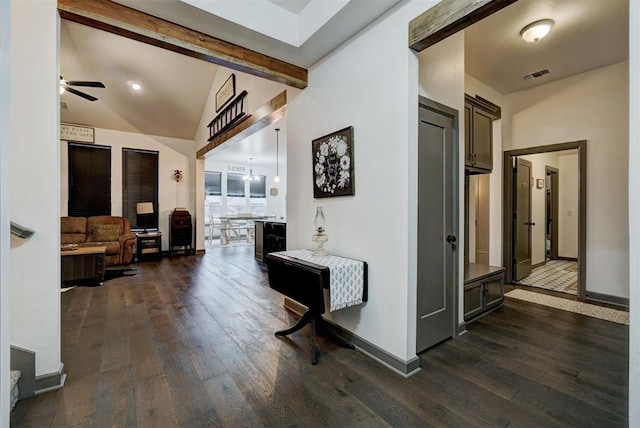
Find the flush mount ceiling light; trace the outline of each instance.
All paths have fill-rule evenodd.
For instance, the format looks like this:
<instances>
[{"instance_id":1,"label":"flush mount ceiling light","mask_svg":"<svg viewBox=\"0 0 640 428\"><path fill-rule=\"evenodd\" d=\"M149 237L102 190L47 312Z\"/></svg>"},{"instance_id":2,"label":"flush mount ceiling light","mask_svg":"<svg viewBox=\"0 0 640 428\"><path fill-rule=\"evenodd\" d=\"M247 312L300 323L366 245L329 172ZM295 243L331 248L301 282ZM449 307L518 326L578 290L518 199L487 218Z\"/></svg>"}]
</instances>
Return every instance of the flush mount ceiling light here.
<instances>
[{"instance_id":1,"label":"flush mount ceiling light","mask_svg":"<svg viewBox=\"0 0 640 428\"><path fill-rule=\"evenodd\" d=\"M545 19L537 21L531 23L526 26L521 30L520 34L525 41L530 43L537 42L543 38L549 33L551 29L554 24L554 21L550 19Z\"/></svg>"},{"instance_id":2,"label":"flush mount ceiling light","mask_svg":"<svg viewBox=\"0 0 640 428\"><path fill-rule=\"evenodd\" d=\"M131 84L130 82L130 86L133 90L137 91L139 91L143 88L142 87L139 83L133 82Z\"/></svg>"}]
</instances>

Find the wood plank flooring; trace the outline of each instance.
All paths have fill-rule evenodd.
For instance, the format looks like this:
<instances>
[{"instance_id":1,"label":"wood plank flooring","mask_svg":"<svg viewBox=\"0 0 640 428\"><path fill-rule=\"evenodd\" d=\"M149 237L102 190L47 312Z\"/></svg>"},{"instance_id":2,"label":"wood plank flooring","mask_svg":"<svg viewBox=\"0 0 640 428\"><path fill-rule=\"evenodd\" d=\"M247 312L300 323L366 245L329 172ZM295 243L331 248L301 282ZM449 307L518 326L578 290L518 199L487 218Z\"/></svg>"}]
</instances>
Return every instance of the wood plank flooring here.
<instances>
[{"instance_id":1,"label":"wood plank flooring","mask_svg":"<svg viewBox=\"0 0 640 428\"><path fill-rule=\"evenodd\" d=\"M580 315L508 299L504 307L468 325L468 333L420 355L422 371L406 380L357 351L340 348L319 338L322 352L318 366L309 365L308 327L286 339L276 338L273 332L293 324L295 318L282 308L282 296L267 287L265 268L252 258L252 247L210 249L205 256L179 257L141 264L136 276L111 280L100 287L79 287L62 294L62 358L68 378L63 389L19 401L10 418L14 427L117 427L362 426L433 426L620 427L627 425L628 327Z\"/></svg>"}]
</instances>

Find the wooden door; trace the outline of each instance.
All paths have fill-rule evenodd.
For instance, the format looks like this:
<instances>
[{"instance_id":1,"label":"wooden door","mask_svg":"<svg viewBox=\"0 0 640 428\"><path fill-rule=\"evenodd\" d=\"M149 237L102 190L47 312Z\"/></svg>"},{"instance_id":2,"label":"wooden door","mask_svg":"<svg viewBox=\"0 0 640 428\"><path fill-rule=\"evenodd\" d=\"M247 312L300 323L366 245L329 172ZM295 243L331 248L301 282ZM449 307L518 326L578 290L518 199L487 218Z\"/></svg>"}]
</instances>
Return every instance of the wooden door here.
<instances>
[{"instance_id":1,"label":"wooden door","mask_svg":"<svg viewBox=\"0 0 640 428\"><path fill-rule=\"evenodd\" d=\"M513 234L514 262L514 281L518 281L531 274L531 246L532 228L533 224L531 221L531 171L532 166L531 162L520 158L516 158L513 171L513 181L514 207L513 224L514 230Z\"/></svg>"},{"instance_id":2,"label":"wooden door","mask_svg":"<svg viewBox=\"0 0 640 428\"><path fill-rule=\"evenodd\" d=\"M457 144L454 134L457 112L420 97L418 156L418 256L417 289L417 353L453 336L456 323L455 319L457 306L455 290L457 283L457 222L455 221L458 192L456 186L457 168L454 148Z\"/></svg>"}]
</instances>

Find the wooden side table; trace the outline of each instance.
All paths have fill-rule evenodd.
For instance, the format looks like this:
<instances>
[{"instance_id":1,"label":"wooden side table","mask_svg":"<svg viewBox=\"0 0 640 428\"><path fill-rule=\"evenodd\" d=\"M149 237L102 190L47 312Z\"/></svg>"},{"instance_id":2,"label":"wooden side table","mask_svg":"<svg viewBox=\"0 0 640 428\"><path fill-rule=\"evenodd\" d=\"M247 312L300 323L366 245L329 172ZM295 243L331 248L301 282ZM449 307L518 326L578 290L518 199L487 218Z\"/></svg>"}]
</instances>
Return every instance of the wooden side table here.
<instances>
[{"instance_id":1,"label":"wooden side table","mask_svg":"<svg viewBox=\"0 0 640 428\"><path fill-rule=\"evenodd\" d=\"M61 249L61 282L63 286L83 281L92 281L98 283L104 282L105 256L106 246L96 246L92 247L79 247L72 249Z\"/></svg>"},{"instance_id":2,"label":"wooden side table","mask_svg":"<svg viewBox=\"0 0 640 428\"><path fill-rule=\"evenodd\" d=\"M142 262L152 260L160 260L162 257L162 232L150 232L148 233L136 233L137 241L136 245L137 249L137 262Z\"/></svg>"}]
</instances>

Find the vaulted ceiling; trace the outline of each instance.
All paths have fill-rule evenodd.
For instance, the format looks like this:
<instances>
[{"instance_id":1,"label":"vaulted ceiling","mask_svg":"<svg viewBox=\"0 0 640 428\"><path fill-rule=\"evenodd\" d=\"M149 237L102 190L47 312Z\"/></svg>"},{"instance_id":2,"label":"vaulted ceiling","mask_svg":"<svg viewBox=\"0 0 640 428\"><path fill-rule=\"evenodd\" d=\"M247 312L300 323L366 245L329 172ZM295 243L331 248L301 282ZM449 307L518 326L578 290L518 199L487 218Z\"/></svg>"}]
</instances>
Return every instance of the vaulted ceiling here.
<instances>
[{"instance_id":1,"label":"vaulted ceiling","mask_svg":"<svg viewBox=\"0 0 640 428\"><path fill-rule=\"evenodd\" d=\"M67 107L61 110L61 121L111 129L188 139L193 139L216 72L230 73L212 64L64 20L61 29L61 74L68 80L97 80L105 83L106 89L80 88L100 99L93 103L66 92L60 97ZM628 59L628 0L520 0L512 5L466 29L466 72L505 94ZM116 0L122 4L299 66L310 67L381 15L398 4L400 0L336 0L323 12L318 12L326 0L160 0L154 1ZM526 43L519 36L520 29L529 22L548 17L556 21L550 36L534 44ZM552 72L540 79L525 81L521 76L547 67ZM247 146L236 144L236 159L247 158ZM257 136L264 135L265 145L274 139L273 129L269 128ZM140 82L142 90L134 93L128 84L133 81Z\"/></svg>"}]
</instances>

